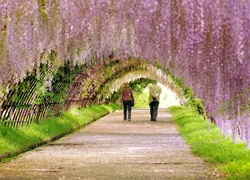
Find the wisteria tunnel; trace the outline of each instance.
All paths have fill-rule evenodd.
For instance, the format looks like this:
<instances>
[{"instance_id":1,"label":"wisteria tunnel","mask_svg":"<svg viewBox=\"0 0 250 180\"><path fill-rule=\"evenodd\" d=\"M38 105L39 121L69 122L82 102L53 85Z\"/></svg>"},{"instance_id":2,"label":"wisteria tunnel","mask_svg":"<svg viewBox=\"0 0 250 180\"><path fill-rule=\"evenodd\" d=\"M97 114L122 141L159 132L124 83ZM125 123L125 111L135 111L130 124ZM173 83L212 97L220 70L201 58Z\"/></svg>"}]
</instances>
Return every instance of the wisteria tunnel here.
<instances>
[{"instance_id":1,"label":"wisteria tunnel","mask_svg":"<svg viewBox=\"0 0 250 180\"><path fill-rule=\"evenodd\" d=\"M105 0L0 0L0 118L6 125L19 126L26 123L34 122L51 114L56 114L73 106L79 106L83 107L89 104L97 104L106 103L113 100L111 87L116 80L128 73L134 72L134 79L144 77L139 73L148 72L150 78L155 79L168 86L182 97L180 89L184 90L192 89L192 96L201 99L207 116L227 135L232 134L235 139L239 137L250 146L249 94L250 76L250 0L244 0ZM179 88L176 88L175 82L179 82Z\"/></svg>"}]
</instances>

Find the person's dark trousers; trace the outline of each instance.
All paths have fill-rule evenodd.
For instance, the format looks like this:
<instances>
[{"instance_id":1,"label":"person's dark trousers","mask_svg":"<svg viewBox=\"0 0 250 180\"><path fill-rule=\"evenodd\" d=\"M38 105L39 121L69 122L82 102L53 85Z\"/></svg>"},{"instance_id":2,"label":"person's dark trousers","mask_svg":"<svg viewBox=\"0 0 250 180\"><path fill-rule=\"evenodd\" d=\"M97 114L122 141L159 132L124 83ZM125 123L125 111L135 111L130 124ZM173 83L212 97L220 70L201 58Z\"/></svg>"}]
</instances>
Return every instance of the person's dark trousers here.
<instances>
[{"instance_id":1,"label":"person's dark trousers","mask_svg":"<svg viewBox=\"0 0 250 180\"><path fill-rule=\"evenodd\" d=\"M153 101L149 104L150 106L150 111L151 121L156 121L157 120L158 112L159 102L157 101Z\"/></svg>"},{"instance_id":2,"label":"person's dark trousers","mask_svg":"<svg viewBox=\"0 0 250 180\"><path fill-rule=\"evenodd\" d=\"M130 100L128 101L123 101L123 108L124 120L127 120L128 117L128 120L131 120L131 107L132 101Z\"/></svg>"}]
</instances>

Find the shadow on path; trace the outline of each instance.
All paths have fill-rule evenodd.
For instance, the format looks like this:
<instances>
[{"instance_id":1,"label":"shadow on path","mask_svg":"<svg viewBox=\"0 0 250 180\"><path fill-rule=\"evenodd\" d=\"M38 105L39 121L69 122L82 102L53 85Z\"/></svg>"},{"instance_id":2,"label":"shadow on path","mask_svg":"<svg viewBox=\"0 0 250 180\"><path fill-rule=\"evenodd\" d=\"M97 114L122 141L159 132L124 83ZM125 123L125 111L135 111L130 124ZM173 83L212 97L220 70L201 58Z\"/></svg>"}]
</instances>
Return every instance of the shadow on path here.
<instances>
[{"instance_id":1,"label":"shadow on path","mask_svg":"<svg viewBox=\"0 0 250 180\"><path fill-rule=\"evenodd\" d=\"M149 121L149 109L133 109L132 114L132 122L123 121L122 111L117 111L102 118L81 130L58 140L29 152L22 154L10 162L0 166L0 179L54 179L67 180L71 179L106 180L116 180L139 179L143 180L180 179L208 179L209 167L199 158L195 157L178 133L176 129L176 125L172 122L171 116L167 109L159 109L158 122L153 122Z\"/></svg>"}]
</instances>

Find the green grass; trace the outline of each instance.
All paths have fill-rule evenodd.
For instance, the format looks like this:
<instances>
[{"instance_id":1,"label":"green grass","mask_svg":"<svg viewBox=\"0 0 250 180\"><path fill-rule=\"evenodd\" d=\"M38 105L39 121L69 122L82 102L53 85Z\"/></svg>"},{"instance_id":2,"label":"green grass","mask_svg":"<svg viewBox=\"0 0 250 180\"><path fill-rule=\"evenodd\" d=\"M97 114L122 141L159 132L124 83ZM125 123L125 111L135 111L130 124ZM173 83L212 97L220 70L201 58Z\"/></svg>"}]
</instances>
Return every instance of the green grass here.
<instances>
[{"instance_id":1,"label":"green grass","mask_svg":"<svg viewBox=\"0 0 250 180\"><path fill-rule=\"evenodd\" d=\"M147 108L149 107L148 102L148 93L146 92L141 92L140 94L136 94L135 92L135 98L134 96L135 100L135 106L133 107L138 108L143 108L147 107Z\"/></svg>"},{"instance_id":2,"label":"green grass","mask_svg":"<svg viewBox=\"0 0 250 180\"><path fill-rule=\"evenodd\" d=\"M246 149L246 143L240 143L236 144L232 142L231 138L226 138L220 130L213 124L209 123L200 115L187 109L188 108L178 106L174 106L169 108L172 114L174 122L179 125L178 129L181 135L190 146L194 154L196 154L212 164L213 167L217 169L228 176L224 179L235 180L244 180L250 179L250 150Z\"/></svg>"},{"instance_id":3,"label":"green grass","mask_svg":"<svg viewBox=\"0 0 250 180\"><path fill-rule=\"evenodd\" d=\"M110 104L108 105L103 105L95 106L79 109L73 108L66 112L62 112L59 116L50 118L45 120L41 120L37 123L33 123L17 129L5 126L0 122L0 160L3 162L8 161L9 158L29 150L36 148L36 147L51 141L57 139L78 129L94 121L110 112L115 110L119 108L116 104Z\"/></svg>"}]
</instances>

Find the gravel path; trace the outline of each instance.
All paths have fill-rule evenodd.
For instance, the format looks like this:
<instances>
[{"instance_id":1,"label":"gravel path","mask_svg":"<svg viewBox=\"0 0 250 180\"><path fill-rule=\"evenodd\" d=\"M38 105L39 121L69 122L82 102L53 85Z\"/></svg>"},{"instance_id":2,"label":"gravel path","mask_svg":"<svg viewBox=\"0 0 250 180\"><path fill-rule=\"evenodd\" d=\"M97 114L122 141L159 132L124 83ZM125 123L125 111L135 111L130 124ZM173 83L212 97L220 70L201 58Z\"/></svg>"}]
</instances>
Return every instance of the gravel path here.
<instances>
[{"instance_id":1,"label":"gravel path","mask_svg":"<svg viewBox=\"0 0 250 180\"><path fill-rule=\"evenodd\" d=\"M82 179L95 180L134 180L152 180L171 179L175 180L182 179L207 179L209 172L210 174L209 166L199 158L194 156L176 130L176 125L172 122L170 114L167 109L160 109L159 112L158 122L153 122L149 121L149 109L133 109L132 116L132 122L126 122L122 121L122 111L117 111L104 117L81 130L58 140L16 157L11 162L0 165L0 179L22 180L35 179L78 180Z\"/></svg>"}]
</instances>

